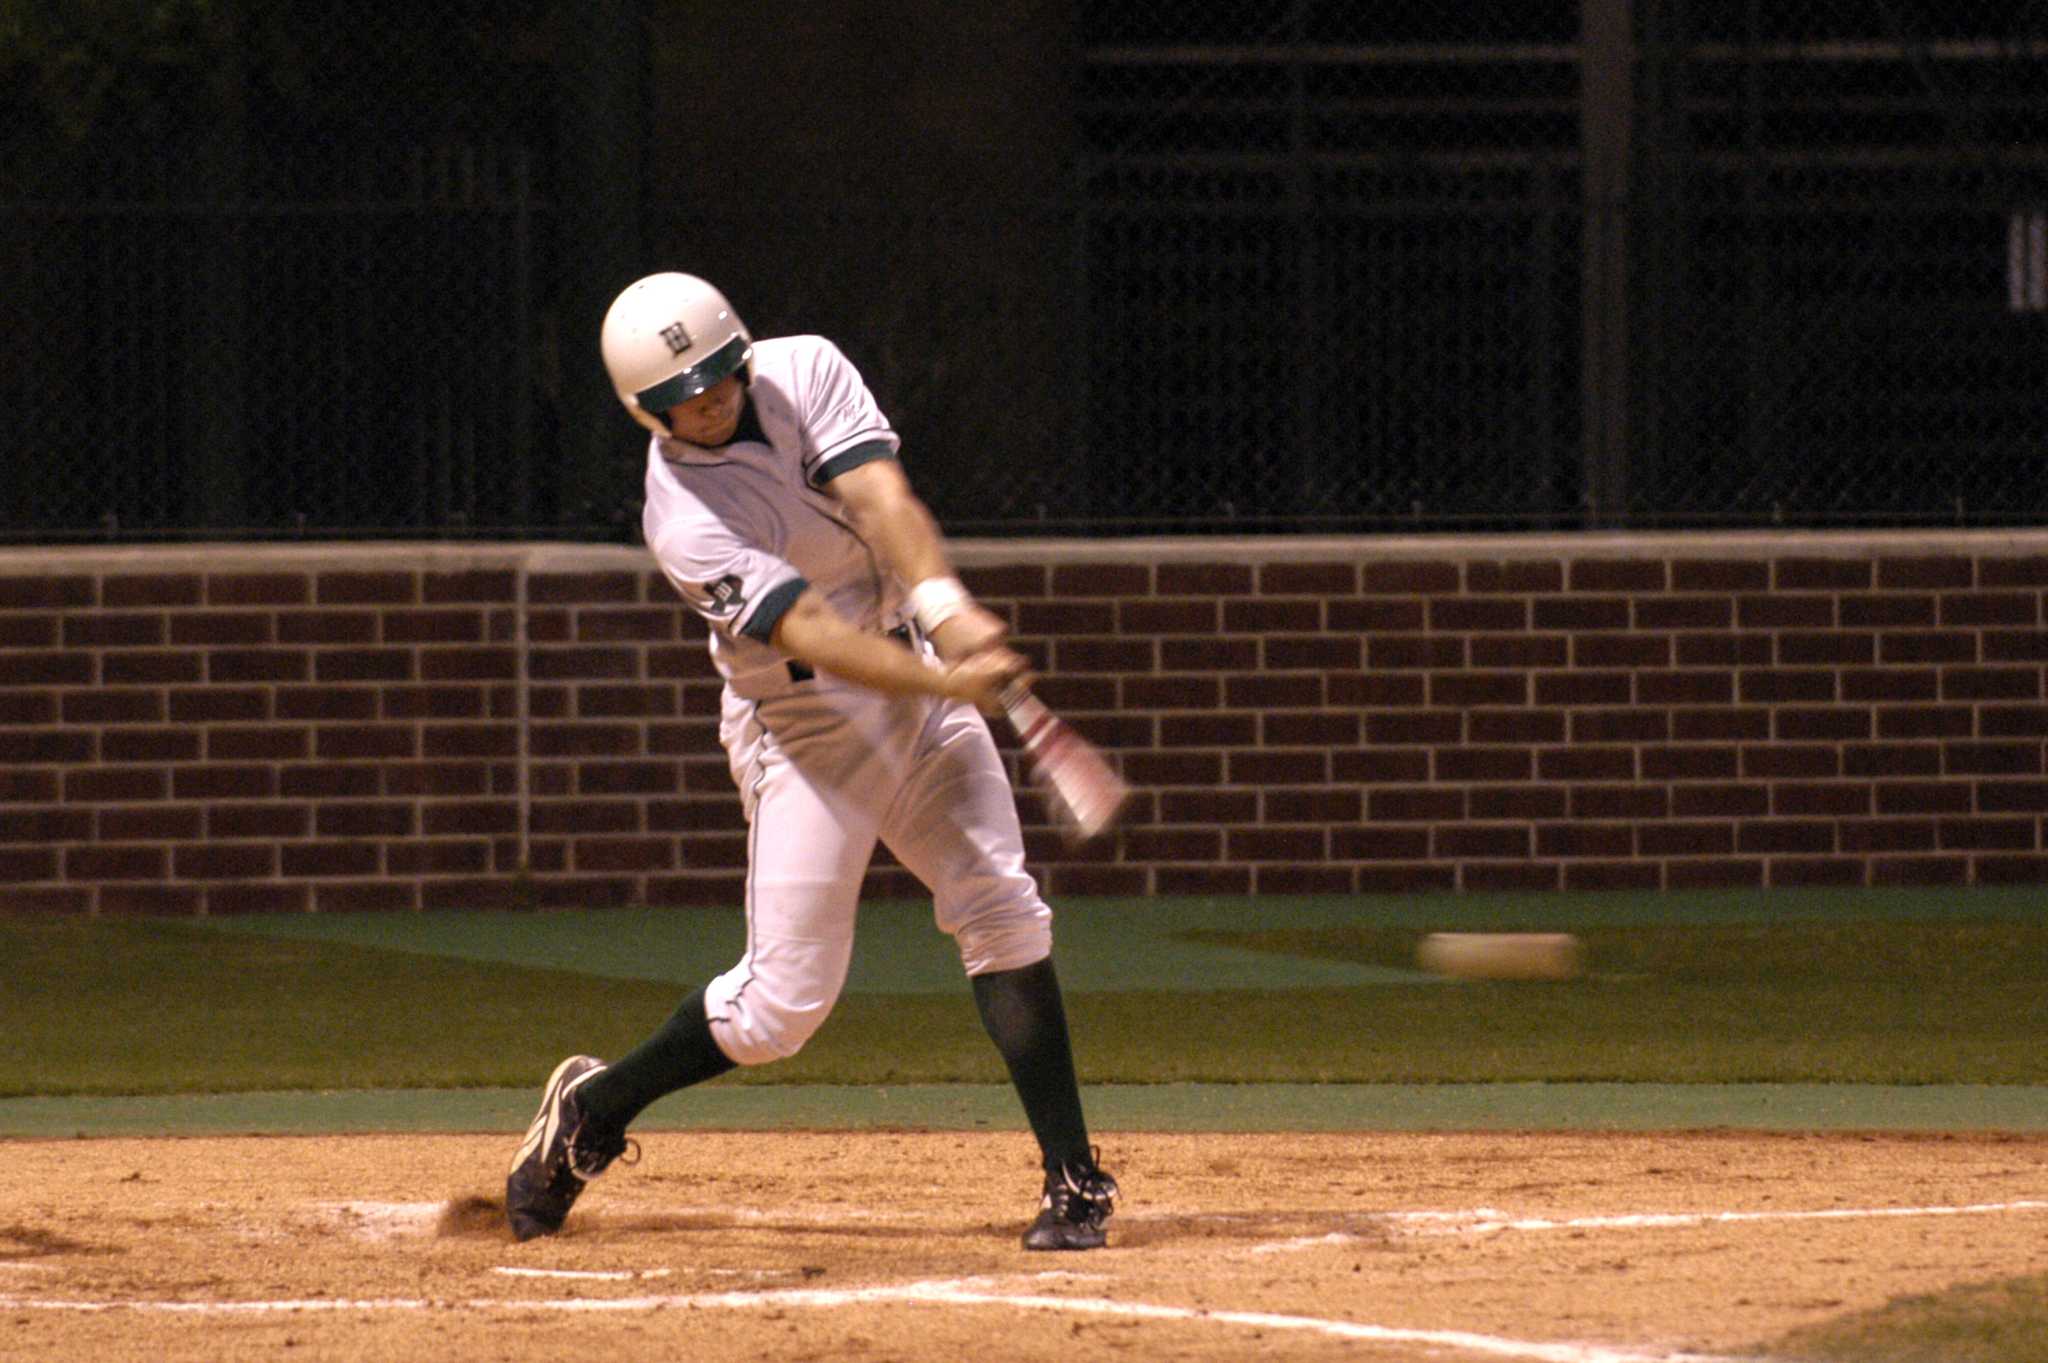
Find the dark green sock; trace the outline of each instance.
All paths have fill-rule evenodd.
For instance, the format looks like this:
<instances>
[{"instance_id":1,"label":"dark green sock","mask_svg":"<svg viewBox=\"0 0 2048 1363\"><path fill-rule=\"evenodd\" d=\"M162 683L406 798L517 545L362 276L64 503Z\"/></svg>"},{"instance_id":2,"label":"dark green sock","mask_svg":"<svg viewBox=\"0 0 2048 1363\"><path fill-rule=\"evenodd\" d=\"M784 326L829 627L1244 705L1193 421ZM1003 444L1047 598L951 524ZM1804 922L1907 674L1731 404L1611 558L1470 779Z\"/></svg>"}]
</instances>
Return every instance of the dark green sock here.
<instances>
[{"instance_id":1,"label":"dark green sock","mask_svg":"<svg viewBox=\"0 0 2048 1363\"><path fill-rule=\"evenodd\" d=\"M600 1127L622 1132L646 1107L662 1096L721 1075L736 1066L715 1043L708 1025L703 989L690 994L656 1033L577 1090L578 1102L586 1117Z\"/></svg>"},{"instance_id":2,"label":"dark green sock","mask_svg":"<svg viewBox=\"0 0 2048 1363\"><path fill-rule=\"evenodd\" d=\"M972 989L986 1030L1003 1057L1048 1169L1089 1157L1090 1146L1076 1078L1062 997L1052 961L1048 958L1028 967L973 976Z\"/></svg>"}]
</instances>

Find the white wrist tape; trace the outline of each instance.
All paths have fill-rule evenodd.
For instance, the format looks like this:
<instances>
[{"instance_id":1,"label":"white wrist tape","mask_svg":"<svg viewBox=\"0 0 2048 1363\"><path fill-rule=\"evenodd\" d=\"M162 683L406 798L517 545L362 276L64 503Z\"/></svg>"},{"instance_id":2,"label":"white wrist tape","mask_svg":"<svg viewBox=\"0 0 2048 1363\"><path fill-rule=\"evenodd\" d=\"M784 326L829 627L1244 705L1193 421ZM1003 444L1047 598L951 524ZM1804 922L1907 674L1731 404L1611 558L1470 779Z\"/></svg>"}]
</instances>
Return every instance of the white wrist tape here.
<instances>
[{"instance_id":1,"label":"white wrist tape","mask_svg":"<svg viewBox=\"0 0 2048 1363\"><path fill-rule=\"evenodd\" d=\"M972 604L972 598L958 578L935 577L923 580L913 586L908 593L908 604L921 631L928 635L944 622Z\"/></svg>"}]
</instances>

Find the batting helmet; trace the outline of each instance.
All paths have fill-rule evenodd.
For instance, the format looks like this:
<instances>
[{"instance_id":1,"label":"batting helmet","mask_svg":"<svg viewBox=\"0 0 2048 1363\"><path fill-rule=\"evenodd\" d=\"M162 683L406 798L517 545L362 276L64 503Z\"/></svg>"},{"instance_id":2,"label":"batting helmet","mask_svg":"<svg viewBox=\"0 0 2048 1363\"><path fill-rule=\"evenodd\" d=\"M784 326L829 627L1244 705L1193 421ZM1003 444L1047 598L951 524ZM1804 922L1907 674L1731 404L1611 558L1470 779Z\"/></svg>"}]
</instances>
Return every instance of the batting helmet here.
<instances>
[{"instance_id":1,"label":"batting helmet","mask_svg":"<svg viewBox=\"0 0 2048 1363\"><path fill-rule=\"evenodd\" d=\"M696 276L674 272L651 275L630 285L614 300L604 320L601 337L602 356L619 400L637 422L663 436L672 435L665 416L669 409L699 395L737 371L752 379L752 337L720 291Z\"/></svg>"}]
</instances>

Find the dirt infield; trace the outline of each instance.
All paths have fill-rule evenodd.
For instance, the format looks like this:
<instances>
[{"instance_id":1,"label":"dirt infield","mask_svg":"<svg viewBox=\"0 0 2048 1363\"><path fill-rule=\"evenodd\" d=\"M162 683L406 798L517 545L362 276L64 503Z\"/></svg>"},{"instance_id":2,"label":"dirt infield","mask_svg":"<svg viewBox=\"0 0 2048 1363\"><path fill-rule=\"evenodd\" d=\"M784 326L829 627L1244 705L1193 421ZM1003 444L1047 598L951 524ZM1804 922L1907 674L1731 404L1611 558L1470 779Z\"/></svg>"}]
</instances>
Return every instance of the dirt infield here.
<instances>
[{"instance_id":1,"label":"dirt infield","mask_svg":"<svg viewBox=\"0 0 2048 1363\"><path fill-rule=\"evenodd\" d=\"M1104 1135L1103 1158L1125 1187L1109 1250L1079 1255L1028 1255L1016 1243L1037 1191L1028 1138L1014 1133L661 1133L646 1138L643 1163L596 1184L558 1238L514 1245L497 1206L508 1136L377 1136L13 1141L0 1146L0 1358L158 1360L627 1358L821 1360L1309 1359L1527 1358L1582 1363L1746 1353L1800 1324L1959 1283L2048 1269L2048 1136L1510 1134Z\"/></svg>"}]
</instances>

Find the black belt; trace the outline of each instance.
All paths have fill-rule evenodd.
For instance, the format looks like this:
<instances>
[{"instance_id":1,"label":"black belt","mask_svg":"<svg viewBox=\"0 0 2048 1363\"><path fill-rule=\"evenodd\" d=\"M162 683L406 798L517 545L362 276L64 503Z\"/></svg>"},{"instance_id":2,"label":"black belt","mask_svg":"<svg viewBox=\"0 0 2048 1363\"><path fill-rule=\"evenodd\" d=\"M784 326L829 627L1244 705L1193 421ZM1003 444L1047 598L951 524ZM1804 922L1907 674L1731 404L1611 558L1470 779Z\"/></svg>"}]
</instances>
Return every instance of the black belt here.
<instances>
[{"instance_id":1,"label":"black belt","mask_svg":"<svg viewBox=\"0 0 2048 1363\"><path fill-rule=\"evenodd\" d=\"M791 659L785 663L791 683L807 682L814 679L815 673L811 667L799 661ZM910 624L906 623L886 632L888 636L896 639L915 650L916 640L914 632Z\"/></svg>"}]
</instances>

